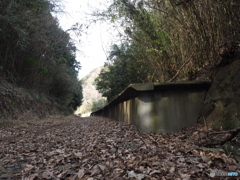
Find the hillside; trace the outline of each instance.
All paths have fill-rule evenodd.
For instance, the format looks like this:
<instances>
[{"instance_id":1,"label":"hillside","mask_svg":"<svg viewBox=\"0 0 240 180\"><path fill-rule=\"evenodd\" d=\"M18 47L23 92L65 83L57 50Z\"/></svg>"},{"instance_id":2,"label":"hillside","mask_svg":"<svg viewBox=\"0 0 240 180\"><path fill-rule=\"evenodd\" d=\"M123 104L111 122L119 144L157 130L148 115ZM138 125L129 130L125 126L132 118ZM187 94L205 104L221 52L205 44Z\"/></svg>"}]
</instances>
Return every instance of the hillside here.
<instances>
[{"instance_id":1,"label":"hillside","mask_svg":"<svg viewBox=\"0 0 240 180\"><path fill-rule=\"evenodd\" d=\"M71 38L69 33L60 27L57 19L53 14L59 5L53 1L33 0L35 1L1 1L0 10L0 94L0 118L14 118L18 119L18 115L32 110L38 114L48 114L47 110L52 111L53 103L60 107L64 114L72 114L77 107L81 105L82 97L82 89L81 84L77 78L78 72L80 69L80 64L76 59L76 47ZM38 112L42 109L42 113Z\"/></svg>"},{"instance_id":2,"label":"hillside","mask_svg":"<svg viewBox=\"0 0 240 180\"><path fill-rule=\"evenodd\" d=\"M103 67L99 67L93 70L80 81L82 81L83 93L83 101L82 106L78 107L78 108L75 112L75 114L79 114L79 113L83 114L85 113L89 113L93 110L92 109L94 105L96 110L97 107L97 109L101 107L106 102L105 98L102 97L102 94L101 94L97 91L95 85L94 87L93 83L95 79L99 74L102 68Z\"/></svg>"},{"instance_id":3,"label":"hillside","mask_svg":"<svg viewBox=\"0 0 240 180\"><path fill-rule=\"evenodd\" d=\"M25 124L30 122L39 121L51 115L63 115L63 108L59 105L53 97L47 96L42 93L38 93L30 89L20 87L13 83L10 83L6 77L2 75L0 70L0 128L7 126L21 124Z\"/></svg>"}]
</instances>

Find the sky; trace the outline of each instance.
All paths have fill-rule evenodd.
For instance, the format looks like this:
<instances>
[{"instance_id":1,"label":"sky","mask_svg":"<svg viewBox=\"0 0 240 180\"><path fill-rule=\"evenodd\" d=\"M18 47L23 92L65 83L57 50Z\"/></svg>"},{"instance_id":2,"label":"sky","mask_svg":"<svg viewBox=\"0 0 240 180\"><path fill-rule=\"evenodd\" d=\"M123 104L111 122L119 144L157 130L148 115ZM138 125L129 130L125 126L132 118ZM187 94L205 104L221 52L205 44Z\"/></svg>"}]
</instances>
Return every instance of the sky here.
<instances>
[{"instance_id":1,"label":"sky","mask_svg":"<svg viewBox=\"0 0 240 180\"><path fill-rule=\"evenodd\" d=\"M109 50L113 39L117 32L114 32L110 25L105 22L99 22L95 23L92 23L90 27L86 30L87 33L83 33L80 38L75 36L70 32L71 38L75 40L77 49L79 50L76 55L77 61L81 62L81 69L78 78L80 79L87 75L92 70L100 66L103 66L107 59L107 53ZM90 15L92 11L97 9L100 10L106 8L107 4L107 0L61 0L62 9L66 13L61 13L57 14L57 18L59 19L59 23L61 27L65 30L69 29L73 24L78 23L82 24L90 22L91 17Z\"/></svg>"}]
</instances>

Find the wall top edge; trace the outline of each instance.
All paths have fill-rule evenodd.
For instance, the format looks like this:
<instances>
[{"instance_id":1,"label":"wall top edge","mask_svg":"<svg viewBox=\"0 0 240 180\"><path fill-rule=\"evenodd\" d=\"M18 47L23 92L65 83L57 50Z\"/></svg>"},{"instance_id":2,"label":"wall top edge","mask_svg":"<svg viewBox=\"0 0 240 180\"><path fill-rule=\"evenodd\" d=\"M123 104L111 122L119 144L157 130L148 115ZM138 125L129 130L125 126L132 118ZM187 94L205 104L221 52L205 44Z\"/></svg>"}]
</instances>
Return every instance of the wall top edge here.
<instances>
[{"instance_id":1,"label":"wall top edge","mask_svg":"<svg viewBox=\"0 0 240 180\"><path fill-rule=\"evenodd\" d=\"M207 90L210 88L211 84L211 83L207 81L191 82L176 82L156 83L138 83L129 85L125 90L121 92L118 96L106 105L106 106L99 110L91 113L93 114L99 112L106 108L113 106L116 104L126 101L133 98L138 97L138 95L140 92L147 91L152 91L171 90L175 90L175 91L180 89L184 90L185 89L192 89Z\"/></svg>"}]
</instances>

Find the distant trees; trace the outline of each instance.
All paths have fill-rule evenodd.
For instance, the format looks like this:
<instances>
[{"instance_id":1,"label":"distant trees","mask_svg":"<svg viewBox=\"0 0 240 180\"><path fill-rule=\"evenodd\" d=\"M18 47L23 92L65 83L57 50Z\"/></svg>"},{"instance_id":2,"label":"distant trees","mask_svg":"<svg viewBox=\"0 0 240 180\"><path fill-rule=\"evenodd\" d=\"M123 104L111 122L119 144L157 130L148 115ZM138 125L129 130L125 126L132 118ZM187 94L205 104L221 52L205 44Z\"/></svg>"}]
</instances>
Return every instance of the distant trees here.
<instances>
[{"instance_id":1,"label":"distant trees","mask_svg":"<svg viewBox=\"0 0 240 180\"><path fill-rule=\"evenodd\" d=\"M132 83L138 83L144 82L144 79L141 79L146 76L147 72L147 68L143 67L143 64L135 60L136 56L134 57L135 52L137 56L137 54L141 53L137 51L134 51L130 45L126 43L119 46L115 44L112 47L108 57L109 63L106 63L100 74L95 80L96 87L98 91L108 98L108 101L115 97L117 95Z\"/></svg>"},{"instance_id":2,"label":"distant trees","mask_svg":"<svg viewBox=\"0 0 240 180\"><path fill-rule=\"evenodd\" d=\"M95 15L100 16L122 26L125 30L125 35L122 34L122 44L118 45L114 45L109 55L110 62L102 72L97 80L97 88L106 96L110 98L115 96L131 83L144 82L160 82L186 80L194 79L199 70L206 66L215 64L221 58L220 55L219 47L224 45L228 48L235 40L240 38L240 25L239 21L240 15L240 2L236 0L220 1L222 0L193 0L189 1L167 0L112 0L112 3L105 12L97 13Z\"/></svg>"},{"instance_id":3,"label":"distant trees","mask_svg":"<svg viewBox=\"0 0 240 180\"><path fill-rule=\"evenodd\" d=\"M98 99L97 99L92 102L91 112L97 111L98 110L105 106L107 102L106 103L106 99L102 98Z\"/></svg>"},{"instance_id":4,"label":"distant trees","mask_svg":"<svg viewBox=\"0 0 240 180\"><path fill-rule=\"evenodd\" d=\"M75 55L76 49L68 33L65 32L59 27L57 19L54 18L51 13L56 6L47 0L1 0L0 5L0 65L5 71L10 81L45 94L53 96L65 108L67 112L71 112L78 106L81 104L82 94L81 84L77 81L77 73L80 68L80 64L76 60Z\"/></svg>"}]
</instances>

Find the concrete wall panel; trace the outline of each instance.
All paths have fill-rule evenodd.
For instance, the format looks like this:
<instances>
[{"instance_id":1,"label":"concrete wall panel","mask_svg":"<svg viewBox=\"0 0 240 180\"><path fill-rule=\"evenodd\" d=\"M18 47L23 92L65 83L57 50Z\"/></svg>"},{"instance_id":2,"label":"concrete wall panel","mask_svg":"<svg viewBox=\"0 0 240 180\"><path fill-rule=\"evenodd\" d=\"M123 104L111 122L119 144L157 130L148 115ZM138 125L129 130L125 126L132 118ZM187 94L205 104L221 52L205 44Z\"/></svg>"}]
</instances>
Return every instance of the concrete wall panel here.
<instances>
[{"instance_id":1,"label":"concrete wall panel","mask_svg":"<svg viewBox=\"0 0 240 180\"><path fill-rule=\"evenodd\" d=\"M141 87L141 90L132 90L131 86L127 89L114 101L100 110L96 112L92 113L92 115L97 116L101 116L108 117L115 120L124 122L129 124L133 124L137 126L141 131L146 132L161 132L165 133L169 132L178 131L192 124L196 123L201 113L203 105L205 94L210 85L203 83L204 87L199 83L194 84L194 83L187 84L181 83L165 85L149 85L144 88L144 84L139 85L135 85L132 87ZM130 98L132 94L135 94Z\"/></svg>"}]
</instances>

